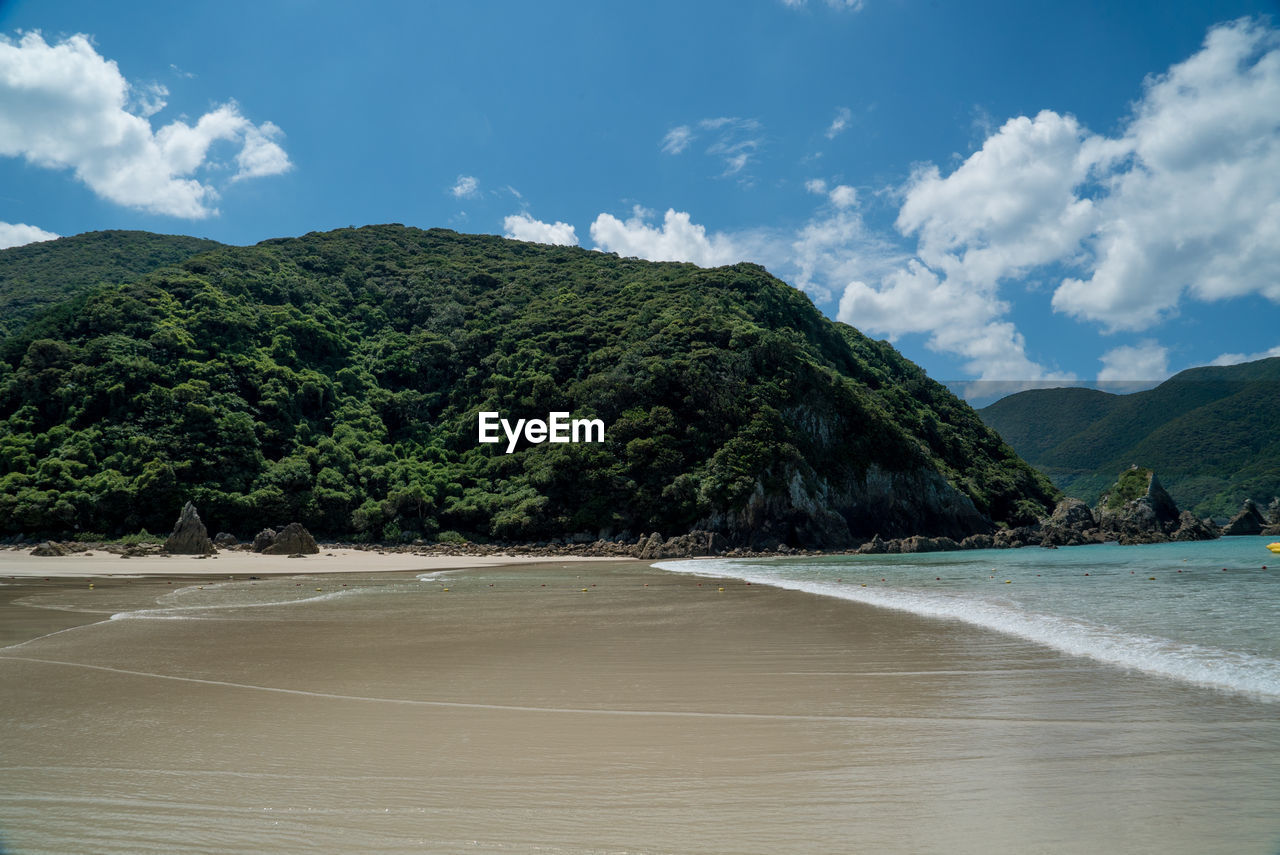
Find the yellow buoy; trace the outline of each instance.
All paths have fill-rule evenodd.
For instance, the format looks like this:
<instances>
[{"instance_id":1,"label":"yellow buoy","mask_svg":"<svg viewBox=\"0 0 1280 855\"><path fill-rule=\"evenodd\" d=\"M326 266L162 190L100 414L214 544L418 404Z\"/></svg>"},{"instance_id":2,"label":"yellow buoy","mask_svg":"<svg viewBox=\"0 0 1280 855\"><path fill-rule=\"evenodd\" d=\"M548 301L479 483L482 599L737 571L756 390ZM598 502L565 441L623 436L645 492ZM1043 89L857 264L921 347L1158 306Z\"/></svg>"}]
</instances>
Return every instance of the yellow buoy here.
<instances>
[{"instance_id":1,"label":"yellow buoy","mask_svg":"<svg viewBox=\"0 0 1280 855\"><path fill-rule=\"evenodd\" d=\"M1280 554L1280 542L1274 542L1267 545L1267 549L1274 553Z\"/></svg>"}]
</instances>

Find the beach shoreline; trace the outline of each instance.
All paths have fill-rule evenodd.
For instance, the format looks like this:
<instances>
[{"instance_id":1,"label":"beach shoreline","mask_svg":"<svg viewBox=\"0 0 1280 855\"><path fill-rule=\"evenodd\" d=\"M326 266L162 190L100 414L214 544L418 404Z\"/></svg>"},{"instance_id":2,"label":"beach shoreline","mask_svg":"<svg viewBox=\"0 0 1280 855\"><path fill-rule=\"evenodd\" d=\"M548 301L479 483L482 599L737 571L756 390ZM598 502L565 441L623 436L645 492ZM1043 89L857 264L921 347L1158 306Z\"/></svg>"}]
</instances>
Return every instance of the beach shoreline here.
<instances>
[{"instance_id":1,"label":"beach shoreline","mask_svg":"<svg viewBox=\"0 0 1280 855\"><path fill-rule=\"evenodd\" d=\"M778 853L822 851L957 853L1040 851L1069 855L1106 851L1179 855L1213 850L1270 851L1278 832L1264 808L1277 780L1274 746L1280 731L1270 707L1108 668L981 629L765 585L662 571L640 561L529 561L457 568L312 572L312 560L255 556L301 572L266 575L168 573L173 564L209 567L207 559L131 559L158 572L139 575L49 575L0 581L5 616L27 612L29 636L0 649L1 734L0 834L18 852L279 851L654 853Z\"/></svg>"},{"instance_id":2,"label":"beach shoreline","mask_svg":"<svg viewBox=\"0 0 1280 855\"><path fill-rule=\"evenodd\" d=\"M84 578L106 576L222 576L405 572L409 571L428 572L511 565L516 566L555 562L580 563L641 560L617 557L486 555L425 555L409 552L373 550L321 545L320 553L293 558L285 555L267 555L244 550L222 550L209 556L154 554L128 557L99 548L63 556L32 556L28 547L0 549L0 579L32 577Z\"/></svg>"}]
</instances>

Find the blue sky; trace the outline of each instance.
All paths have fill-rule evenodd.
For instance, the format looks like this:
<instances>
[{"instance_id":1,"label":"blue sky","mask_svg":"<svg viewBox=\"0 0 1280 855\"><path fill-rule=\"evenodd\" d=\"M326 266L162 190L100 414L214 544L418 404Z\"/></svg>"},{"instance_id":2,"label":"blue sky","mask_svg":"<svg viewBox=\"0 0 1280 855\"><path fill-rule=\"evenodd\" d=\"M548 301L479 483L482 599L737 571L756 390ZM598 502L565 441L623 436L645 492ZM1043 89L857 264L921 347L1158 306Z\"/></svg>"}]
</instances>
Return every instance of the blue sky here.
<instances>
[{"instance_id":1,"label":"blue sky","mask_svg":"<svg viewBox=\"0 0 1280 855\"><path fill-rule=\"evenodd\" d=\"M989 394L1010 382L1152 382L1189 366L1280 354L1280 6L1274 2L948 3L919 0L735 0L731 2L326 2L0 2L0 246L104 228L200 235L237 244L351 225L392 222L494 234L709 265L754 260L810 295L821 310L895 344L940 381L989 381L969 388Z\"/></svg>"}]
</instances>

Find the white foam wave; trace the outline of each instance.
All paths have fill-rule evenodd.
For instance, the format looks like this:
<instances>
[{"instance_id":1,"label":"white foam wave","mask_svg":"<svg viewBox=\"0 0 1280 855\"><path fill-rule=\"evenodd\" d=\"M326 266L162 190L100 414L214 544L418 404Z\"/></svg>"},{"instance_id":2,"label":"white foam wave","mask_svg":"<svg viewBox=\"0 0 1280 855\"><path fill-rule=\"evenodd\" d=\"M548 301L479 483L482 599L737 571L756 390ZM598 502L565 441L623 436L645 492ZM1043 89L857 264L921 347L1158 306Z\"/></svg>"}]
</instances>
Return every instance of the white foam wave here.
<instances>
[{"instance_id":1,"label":"white foam wave","mask_svg":"<svg viewBox=\"0 0 1280 855\"><path fill-rule=\"evenodd\" d=\"M132 620L137 619L160 620L186 620L198 617L192 613L299 605L306 603L313 603L336 599L354 593L355 590L348 589L308 596L270 601L193 604L181 606L165 606L157 608L133 610L112 614L109 620Z\"/></svg>"},{"instance_id":2,"label":"white foam wave","mask_svg":"<svg viewBox=\"0 0 1280 855\"><path fill-rule=\"evenodd\" d=\"M1047 646L1060 652L1205 687L1245 694L1271 701L1280 701L1280 661L1247 653L1162 638L1064 616L1036 612L974 594L853 586L837 582L789 579L769 571L762 565L721 560L660 562L653 566L672 572L735 579L898 610L930 618L960 621Z\"/></svg>"}]
</instances>

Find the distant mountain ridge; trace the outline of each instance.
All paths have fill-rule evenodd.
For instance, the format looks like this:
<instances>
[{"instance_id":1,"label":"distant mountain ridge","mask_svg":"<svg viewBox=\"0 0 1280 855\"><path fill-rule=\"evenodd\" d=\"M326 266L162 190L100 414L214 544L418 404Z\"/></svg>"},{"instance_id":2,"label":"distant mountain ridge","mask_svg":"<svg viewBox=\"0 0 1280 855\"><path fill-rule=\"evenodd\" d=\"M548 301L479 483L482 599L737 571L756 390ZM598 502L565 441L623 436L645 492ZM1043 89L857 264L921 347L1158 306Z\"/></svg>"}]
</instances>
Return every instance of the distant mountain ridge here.
<instances>
[{"instance_id":1,"label":"distant mountain ridge","mask_svg":"<svg viewBox=\"0 0 1280 855\"><path fill-rule=\"evenodd\" d=\"M1093 503L1115 477L1115 473L1135 464L1154 470L1177 503L1201 517L1230 518L1248 498L1264 506L1280 491L1280 363L1280 357L1229 366L1203 366L1183 371L1150 390L1122 395L1081 388L1032 390L1011 395L977 411L985 423L997 431L1019 454L1049 476L1066 494Z\"/></svg>"},{"instance_id":2,"label":"distant mountain ridge","mask_svg":"<svg viewBox=\"0 0 1280 855\"><path fill-rule=\"evenodd\" d=\"M890 346L824 317L802 293L752 264L707 268L475 235L383 225L271 240L249 247L216 247L125 281L67 285L66 298L0 344L0 533L163 531L188 499L211 528L249 537L263 525L299 521L320 535L382 540L435 537L530 541L713 531L741 544L840 548L876 534L962 536L1035 521L1053 508L1054 490L957 398ZM552 410L604 421L606 441L589 444L521 443L514 453L476 441L479 411L544 420ZM84 247L70 239L42 249L79 255Z\"/></svg>"}]
</instances>

